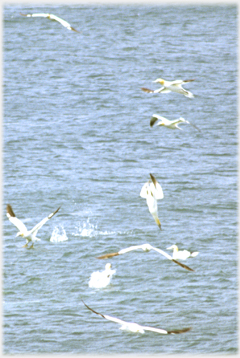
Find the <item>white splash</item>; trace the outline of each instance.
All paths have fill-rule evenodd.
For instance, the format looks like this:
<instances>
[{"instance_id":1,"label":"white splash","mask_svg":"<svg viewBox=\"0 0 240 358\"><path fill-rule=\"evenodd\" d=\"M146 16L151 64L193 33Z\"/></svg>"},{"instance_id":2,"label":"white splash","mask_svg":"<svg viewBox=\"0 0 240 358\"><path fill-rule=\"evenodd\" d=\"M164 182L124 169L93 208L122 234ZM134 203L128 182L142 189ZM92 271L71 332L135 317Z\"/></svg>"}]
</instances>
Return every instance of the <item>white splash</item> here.
<instances>
[{"instance_id":1,"label":"white splash","mask_svg":"<svg viewBox=\"0 0 240 358\"><path fill-rule=\"evenodd\" d=\"M98 231L97 226L98 225L91 224L88 217L87 222L82 223L78 223L78 226L75 227L76 231L76 232L71 234L74 236L91 237L105 235L112 235L117 233L114 231Z\"/></svg>"},{"instance_id":2,"label":"white splash","mask_svg":"<svg viewBox=\"0 0 240 358\"><path fill-rule=\"evenodd\" d=\"M109 263L108 262L105 266L105 270L103 271L97 271L92 273L90 279L89 283L89 287L96 288L102 288L107 286L110 282L112 277L116 272L116 270L111 270L111 264Z\"/></svg>"},{"instance_id":3,"label":"white splash","mask_svg":"<svg viewBox=\"0 0 240 358\"><path fill-rule=\"evenodd\" d=\"M89 222L89 218L88 217L87 222L82 223L82 227L80 224L77 228L76 226L77 231L78 232L72 235L76 236L80 236L89 237L95 236L96 232L94 231L97 229L97 225L96 227L92 224Z\"/></svg>"},{"instance_id":4,"label":"white splash","mask_svg":"<svg viewBox=\"0 0 240 358\"><path fill-rule=\"evenodd\" d=\"M60 228L56 227L54 229L51 236L50 241L53 242L60 242L67 241L68 239L68 238L65 231L63 226L61 224Z\"/></svg>"}]
</instances>

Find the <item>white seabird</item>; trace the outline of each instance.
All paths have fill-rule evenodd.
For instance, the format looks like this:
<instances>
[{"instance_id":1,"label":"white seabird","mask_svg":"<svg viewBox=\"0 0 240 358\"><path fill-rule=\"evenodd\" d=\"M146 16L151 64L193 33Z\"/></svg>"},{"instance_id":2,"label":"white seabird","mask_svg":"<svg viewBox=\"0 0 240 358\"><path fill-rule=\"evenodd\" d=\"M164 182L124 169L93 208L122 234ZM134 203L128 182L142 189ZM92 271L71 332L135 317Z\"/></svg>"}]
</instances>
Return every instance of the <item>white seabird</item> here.
<instances>
[{"instance_id":1,"label":"white seabird","mask_svg":"<svg viewBox=\"0 0 240 358\"><path fill-rule=\"evenodd\" d=\"M110 282L112 277L116 272L116 270L111 270L112 265L109 263L108 262L105 266L105 270L103 271L97 271L92 273L90 279L89 283L89 287L96 288L102 288L107 286Z\"/></svg>"},{"instance_id":2,"label":"white seabird","mask_svg":"<svg viewBox=\"0 0 240 358\"><path fill-rule=\"evenodd\" d=\"M97 257L99 259L107 259L116 256L124 254L131 251L141 249L146 252L149 252L150 250L154 250L159 253L161 254L171 261L190 271L194 271L194 270L187 266L177 261L168 254L166 253L162 250L154 247L147 243L147 244L132 246L121 250L117 252L107 254Z\"/></svg>"},{"instance_id":3,"label":"white seabird","mask_svg":"<svg viewBox=\"0 0 240 358\"><path fill-rule=\"evenodd\" d=\"M173 245L169 247L168 246L167 250L173 250L173 253L172 258L176 260L180 259L185 260L190 257L194 257L198 255L200 253L198 252L190 252L186 250L179 251L177 245Z\"/></svg>"},{"instance_id":4,"label":"white seabird","mask_svg":"<svg viewBox=\"0 0 240 358\"><path fill-rule=\"evenodd\" d=\"M184 80L167 81L160 78L159 78L152 82L156 83L160 83L163 87L160 87L162 88L156 90L152 90L147 88L141 88L144 92L151 93L164 93L175 92L183 95L189 98L193 98L194 96L192 93L186 90L182 87L182 84L184 84L188 82L194 81L194 79L188 80Z\"/></svg>"},{"instance_id":5,"label":"white seabird","mask_svg":"<svg viewBox=\"0 0 240 358\"><path fill-rule=\"evenodd\" d=\"M133 322L127 322L112 316L106 315L99 313L92 309L82 300L83 304L91 311L96 314L110 321L117 323L121 325L120 329L122 330L126 330L135 333L139 333L144 334L146 330L147 331L151 331L162 334L178 334L187 332L191 330L192 329L191 327L175 330L168 331L166 330L154 327L147 326L143 326Z\"/></svg>"},{"instance_id":6,"label":"white seabird","mask_svg":"<svg viewBox=\"0 0 240 358\"><path fill-rule=\"evenodd\" d=\"M153 114L151 119L150 121L150 125L152 128L155 123L156 123L157 126L164 126L171 129L176 129L183 130L177 125L181 123L186 123L191 125L199 131L201 131L198 127L181 117L175 120L168 120L168 119L157 114ZM157 123L155 122L160 121Z\"/></svg>"},{"instance_id":7,"label":"white seabird","mask_svg":"<svg viewBox=\"0 0 240 358\"><path fill-rule=\"evenodd\" d=\"M50 219L59 211L60 207L55 211L41 221L35 226L30 230L27 230L27 229L24 223L16 217L10 204L8 204L7 207L7 214L6 214L11 223L17 227L19 231L16 236L16 237L21 236L25 238L26 240L26 244L22 247L27 247L29 242L33 242L30 248L33 248L33 245L35 241L40 241L40 239L36 237L38 230Z\"/></svg>"},{"instance_id":8,"label":"white seabird","mask_svg":"<svg viewBox=\"0 0 240 358\"><path fill-rule=\"evenodd\" d=\"M148 182L144 184L141 190L140 195L141 197L146 199L149 210L155 221L161 230L161 223L158 217L158 209L157 200L163 199L164 195L161 187L154 176L150 173L150 178L151 178Z\"/></svg>"},{"instance_id":9,"label":"white seabird","mask_svg":"<svg viewBox=\"0 0 240 358\"><path fill-rule=\"evenodd\" d=\"M47 18L51 20L57 21L58 22L69 30L75 31L76 32L80 32L74 28L66 21L52 14L46 13L42 13L28 14L24 14L20 13L20 15L27 17L42 17Z\"/></svg>"}]
</instances>

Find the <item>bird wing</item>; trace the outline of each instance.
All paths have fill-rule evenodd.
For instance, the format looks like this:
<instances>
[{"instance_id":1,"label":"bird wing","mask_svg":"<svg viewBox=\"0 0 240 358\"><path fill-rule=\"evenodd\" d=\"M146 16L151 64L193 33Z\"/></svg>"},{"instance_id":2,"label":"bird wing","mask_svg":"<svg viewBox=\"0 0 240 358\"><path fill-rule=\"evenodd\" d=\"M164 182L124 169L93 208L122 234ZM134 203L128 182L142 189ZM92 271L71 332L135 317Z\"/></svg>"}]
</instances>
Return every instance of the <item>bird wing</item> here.
<instances>
[{"instance_id":1,"label":"bird wing","mask_svg":"<svg viewBox=\"0 0 240 358\"><path fill-rule=\"evenodd\" d=\"M181 83L187 83L188 82L195 81L195 79L191 79L189 80L185 80Z\"/></svg>"},{"instance_id":2,"label":"bird wing","mask_svg":"<svg viewBox=\"0 0 240 358\"><path fill-rule=\"evenodd\" d=\"M50 16L50 14L48 13L40 13L30 14L26 14L20 13L20 15L28 17L44 17L46 18Z\"/></svg>"},{"instance_id":3,"label":"bird wing","mask_svg":"<svg viewBox=\"0 0 240 358\"><path fill-rule=\"evenodd\" d=\"M141 197L146 199L148 195L147 192L150 188L150 185L149 180L148 182L144 184L141 190L140 195Z\"/></svg>"},{"instance_id":4,"label":"bird wing","mask_svg":"<svg viewBox=\"0 0 240 358\"><path fill-rule=\"evenodd\" d=\"M134 245L136 246L132 246L125 249L120 250L119 253L119 254L123 254L134 250L141 249L142 249L143 245Z\"/></svg>"},{"instance_id":5,"label":"bird wing","mask_svg":"<svg viewBox=\"0 0 240 358\"><path fill-rule=\"evenodd\" d=\"M158 252L164 256L168 259L179 265L184 268L190 271L195 271L189 267L188 266L181 263L173 259L171 256L160 249L153 247L152 248L152 249Z\"/></svg>"},{"instance_id":6,"label":"bird wing","mask_svg":"<svg viewBox=\"0 0 240 358\"><path fill-rule=\"evenodd\" d=\"M117 318L99 313L92 309L82 300L82 301L86 307L94 313L101 316L102 317L108 320L121 324L128 323L124 321Z\"/></svg>"},{"instance_id":7,"label":"bird wing","mask_svg":"<svg viewBox=\"0 0 240 358\"><path fill-rule=\"evenodd\" d=\"M153 91L155 93L167 93L171 92L171 90L164 87L162 87L158 89Z\"/></svg>"},{"instance_id":8,"label":"bird wing","mask_svg":"<svg viewBox=\"0 0 240 358\"><path fill-rule=\"evenodd\" d=\"M144 329L143 330L156 332L157 333L164 334L168 334L168 330L167 332L166 330L154 327L146 326L140 326Z\"/></svg>"},{"instance_id":9,"label":"bird wing","mask_svg":"<svg viewBox=\"0 0 240 358\"><path fill-rule=\"evenodd\" d=\"M177 80L169 82L169 86L177 86L182 84L185 82L182 80Z\"/></svg>"},{"instance_id":10,"label":"bird wing","mask_svg":"<svg viewBox=\"0 0 240 358\"><path fill-rule=\"evenodd\" d=\"M144 326L140 326L145 330L152 331L157 333L164 334L178 334L187 332L191 330L192 329L191 327L175 330L168 331L166 330L153 327Z\"/></svg>"},{"instance_id":11,"label":"bird wing","mask_svg":"<svg viewBox=\"0 0 240 358\"><path fill-rule=\"evenodd\" d=\"M148 93L152 93L155 91L144 87L142 87L141 90Z\"/></svg>"},{"instance_id":12,"label":"bird wing","mask_svg":"<svg viewBox=\"0 0 240 358\"><path fill-rule=\"evenodd\" d=\"M50 19L57 21L60 23L65 27L70 30L77 32L80 32L78 31L71 26L68 22L62 19L55 15L51 14L50 15Z\"/></svg>"},{"instance_id":13,"label":"bird wing","mask_svg":"<svg viewBox=\"0 0 240 358\"><path fill-rule=\"evenodd\" d=\"M50 19L53 20L54 20L60 23L65 27L71 27L71 25L66 21L53 14L50 14Z\"/></svg>"},{"instance_id":14,"label":"bird wing","mask_svg":"<svg viewBox=\"0 0 240 358\"><path fill-rule=\"evenodd\" d=\"M35 234L36 235L38 230L50 219L59 211L60 207L57 210L52 213L47 217L42 220L36 225L32 228L30 232L31 234Z\"/></svg>"},{"instance_id":15,"label":"bird wing","mask_svg":"<svg viewBox=\"0 0 240 358\"><path fill-rule=\"evenodd\" d=\"M27 229L24 223L16 217L10 204L7 204L7 216L10 222L17 227L20 232L26 233L27 231Z\"/></svg>"},{"instance_id":16,"label":"bird wing","mask_svg":"<svg viewBox=\"0 0 240 358\"><path fill-rule=\"evenodd\" d=\"M98 257L96 258L98 259L105 259L113 257L119 255L119 253L117 252L115 253L106 254Z\"/></svg>"},{"instance_id":17,"label":"bird wing","mask_svg":"<svg viewBox=\"0 0 240 358\"><path fill-rule=\"evenodd\" d=\"M164 196L161 185L157 182L156 178L150 173L150 176L152 180L152 183L150 185L150 189L152 190L156 200L160 200L163 199Z\"/></svg>"}]
</instances>

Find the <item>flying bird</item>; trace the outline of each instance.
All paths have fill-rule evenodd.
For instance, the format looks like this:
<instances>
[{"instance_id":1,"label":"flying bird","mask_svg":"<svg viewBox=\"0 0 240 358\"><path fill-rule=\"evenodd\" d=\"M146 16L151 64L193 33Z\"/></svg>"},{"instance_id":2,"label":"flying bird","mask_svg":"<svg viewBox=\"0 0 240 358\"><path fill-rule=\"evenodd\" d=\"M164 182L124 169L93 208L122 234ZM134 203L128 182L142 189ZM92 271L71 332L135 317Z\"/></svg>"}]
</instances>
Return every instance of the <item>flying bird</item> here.
<instances>
[{"instance_id":1,"label":"flying bird","mask_svg":"<svg viewBox=\"0 0 240 358\"><path fill-rule=\"evenodd\" d=\"M168 246L167 250L173 250L173 253L172 258L176 260L180 259L185 260L190 257L194 257L198 255L200 253L198 252L190 252L186 250L179 251L177 245L173 245L169 247Z\"/></svg>"},{"instance_id":2,"label":"flying bird","mask_svg":"<svg viewBox=\"0 0 240 358\"><path fill-rule=\"evenodd\" d=\"M144 334L146 330L147 331L151 331L162 334L178 334L187 332L191 330L192 329L191 327L175 330L168 331L166 330L154 327L147 326L143 326L133 322L127 322L112 316L106 315L99 313L92 309L82 300L83 303L86 307L88 309L94 313L101 316L101 317L113 322L117 323L121 325L120 329L122 330L126 330L135 333L139 333Z\"/></svg>"},{"instance_id":3,"label":"flying bird","mask_svg":"<svg viewBox=\"0 0 240 358\"><path fill-rule=\"evenodd\" d=\"M181 85L189 82L194 81L194 79L188 80L184 80L167 81L160 78L159 78L152 82L156 83L160 83L163 87L160 87L162 88L156 90L152 90L147 88L141 88L144 92L151 93L164 93L175 92L183 95L189 98L193 98L194 96L192 93L186 90Z\"/></svg>"},{"instance_id":4,"label":"flying bird","mask_svg":"<svg viewBox=\"0 0 240 358\"><path fill-rule=\"evenodd\" d=\"M168 119L157 114L153 114L151 119L150 122L150 127L153 127L155 123L156 123L157 126L164 126L171 129L177 129L181 130L183 129L178 126L181 123L186 123L191 125L199 131L201 132L201 131L198 127L181 117L175 120L168 120ZM158 123L155 122L160 121Z\"/></svg>"},{"instance_id":5,"label":"flying bird","mask_svg":"<svg viewBox=\"0 0 240 358\"><path fill-rule=\"evenodd\" d=\"M20 15L27 17L42 17L47 18L51 20L57 21L58 22L69 30L71 30L79 33L79 31L74 28L66 21L52 14L46 13L27 14L26 14L20 13Z\"/></svg>"},{"instance_id":6,"label":"flying bird","mask_svg":"<svg viewBox=\"0 0 240 358\"><path fill-rule=\"evenodd\" d=\"M113 266L109 263L108 262L105 266L105 270L103 271L97 271L92 273L90 279L89 283L89 287L96 288L102 288L107 286L110 282L112 277L116 272L116 270L112 270L111 267Z\"/></svg>"},{"instance_id":7,"label":"flying bird","mask_svg":"<svg viewBox=\"0 0 240 358\"><path fill-rule=\"evenodd\" d=\"M148 252L151 250L155 250L157 252L161 254L171 261L190 271L194 271L194 270L187 266L177 261L168 254L166 253L162 250L154 247L149 244L145 244L141 245L138 245L129 247L125 249L123 249L117 252L107 254L97 257L99 259L105 259L112 258L112 257L124 254L134 250L142 249L143 251Z\"/></svg>"},{"instance_id":8,"label":"flying bird","mask_svg":"<svg viewBox=\"0 0 240 358\"><path fill-rule=\"evenodd\" d=\"M55 211L41 221L35 226L30 230L27 230L27 229L24 223L16 217L10 204L8 204L7 207L7 214L6 214L11 223L17 227L19 231L16 236L16 237L21 236L25 238L26 240L26 244L22 247L28 247L28 243L32 241L32 245L28 248L33 248L33 245L35 241L40 241L40 239L36 237L38 230L50 219L59 211L60 207Z\"/></svg>"},{"instance_id":9,"label":"flying bird","mask_svg":"<svg viewBox=\"0 0 240 358\"><path fill-rule=\"evenodd\" d=\"M140 195L141 197L146 199L149 210L155 221L160 229L161 231L161 223L158 217L158 209L157 200L163 199L164 195L162 189L160 185L152 174L150 174L150 180L146 183L143 186L141 190Z\"/></svg>"}]
</instances>

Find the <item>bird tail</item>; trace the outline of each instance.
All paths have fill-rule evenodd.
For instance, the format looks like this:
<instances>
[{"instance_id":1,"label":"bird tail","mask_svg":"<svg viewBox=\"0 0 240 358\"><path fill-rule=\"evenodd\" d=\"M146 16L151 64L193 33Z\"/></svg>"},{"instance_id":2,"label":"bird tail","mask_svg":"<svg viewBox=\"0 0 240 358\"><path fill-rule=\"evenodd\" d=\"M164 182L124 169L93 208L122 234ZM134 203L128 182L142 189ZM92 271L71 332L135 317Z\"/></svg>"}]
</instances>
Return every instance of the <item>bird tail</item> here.
<instances>
[{"instance_id":1,"label":"bird tail","mask_svg":"<svg viewBox=\"0 0 240 358\"><path fill-rule=\"evenodd\" d=\"M191 255L189 256L193 257L197 256L199 253L200 252L191 252Z\"/></svg>"}]
</instances>

